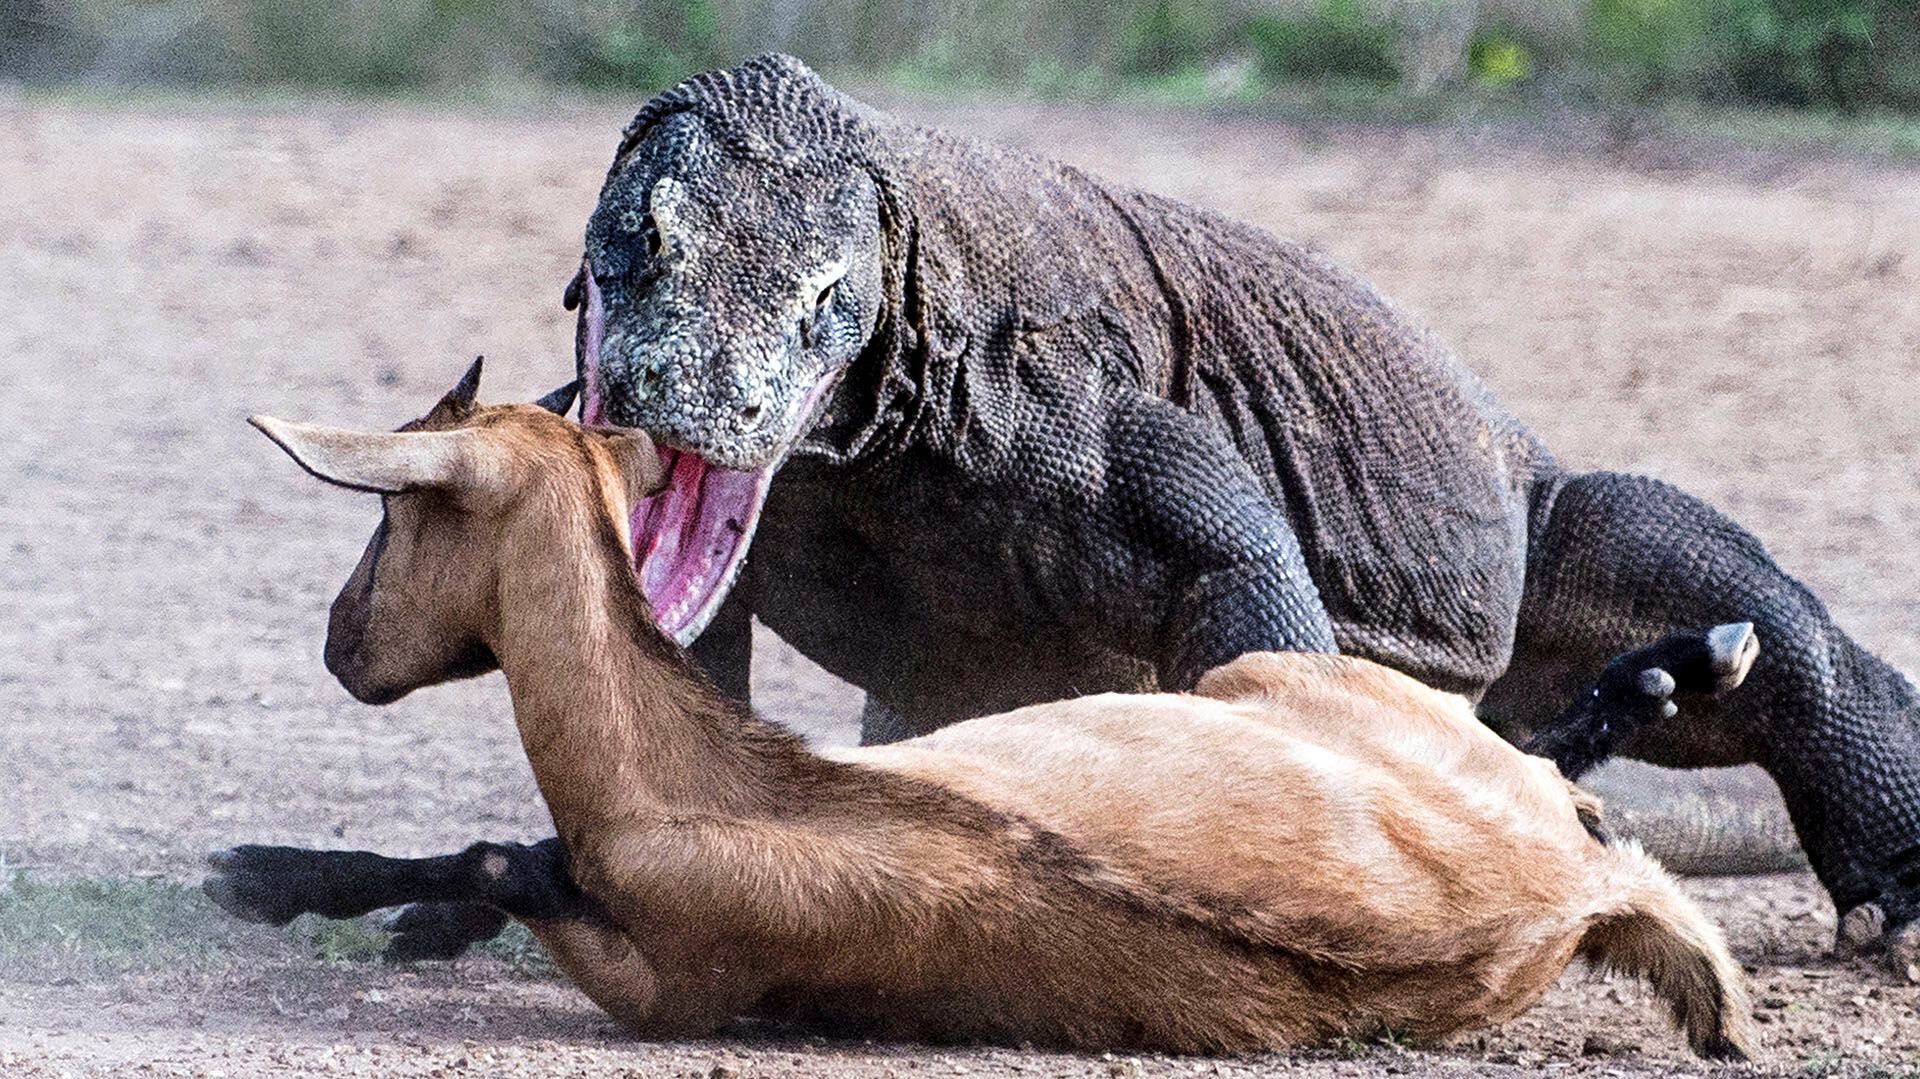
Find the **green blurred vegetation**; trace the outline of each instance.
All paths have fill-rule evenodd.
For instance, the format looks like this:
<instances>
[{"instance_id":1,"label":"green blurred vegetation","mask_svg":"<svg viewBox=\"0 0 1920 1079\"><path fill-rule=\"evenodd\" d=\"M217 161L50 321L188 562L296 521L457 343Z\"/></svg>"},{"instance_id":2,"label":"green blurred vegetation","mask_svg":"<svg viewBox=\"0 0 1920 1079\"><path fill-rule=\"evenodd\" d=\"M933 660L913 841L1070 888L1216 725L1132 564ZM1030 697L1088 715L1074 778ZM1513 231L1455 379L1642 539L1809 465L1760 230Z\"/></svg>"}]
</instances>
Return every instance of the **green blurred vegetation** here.
<instances>
[{"instance_id":1,"label":"green blurred vegetation","mask_svg":"<svg viewBox=\"0 0 1920 1079\"><path fill-rule=\"evenodd\" d=\"M257 926L235 920L206 899L197 888L163 880L98 878L44 880L0 866L0 977L30 981L97 978L182 967L204 968L243 961L352 963L378 961L389 939L375 916L335 921L304 914L282 929ZM557 978L558 970L526 928L516 923L476 951L504 961L515 977Z\"/></svg>"},{"instance_id":2,"label":"green blurred vegetation","mask_svg":"<svg viewBox=\"0 0 1920 1079\"><path fill-rule=\"evenodd\" d=\"M1249 100L1307 85L1338 96L1467 92L1516 100L1597 105L1746 104L1840 113L1920 111L1920 3L1905 0L863 0L110 0L0 0L0 77L53 85L292 86L381 92L533 86L647 90L769 48L793 52L836 75L889 79L923 87L997 89L1076 97L1128 92L1174 100Z\"/></svg>"}]
</instances>

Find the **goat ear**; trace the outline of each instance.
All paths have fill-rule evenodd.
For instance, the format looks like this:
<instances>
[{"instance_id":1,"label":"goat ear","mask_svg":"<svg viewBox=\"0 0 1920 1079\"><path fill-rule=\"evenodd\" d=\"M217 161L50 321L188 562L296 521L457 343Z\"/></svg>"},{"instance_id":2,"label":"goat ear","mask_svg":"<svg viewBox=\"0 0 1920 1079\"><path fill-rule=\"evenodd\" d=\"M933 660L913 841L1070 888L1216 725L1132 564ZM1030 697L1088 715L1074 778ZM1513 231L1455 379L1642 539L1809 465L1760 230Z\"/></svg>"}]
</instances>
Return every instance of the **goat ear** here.
<instances>
[{"instance_id":1,"label":"goat ear","mask_svg":"<svg viewBox=\"0 0 1920 1079\"><path fill-rule=\"evenodd\" d=\"M611 452L618 467L626 480L629 503L636 503L668 487L671 477L656 446L643 431L620 428L602 428L603 444Z\"/></svg>"},{"instance_id":2,"label":"goat ear","mask_svg":"<svg viewBox=\"0 0 1920 1079\"><path fill-rule=\"evenodd\" d=\"M467 419L473 412L477 397L477 392L482 372L484 356L477 356L456 385L441 398L423 420L426 424L451 423Z\"/></svg>"},{"instance_id":3,"label":"goat ear","mask_svg":"<svg viewBox=\"0 0 1920 1079\"><path fill-rule=\"evenodd\" d=\"M466 486L488 474L481 466L483 434L473 430L367 433L294 422L256 414L248 420L314 477L351 489L388 495L426 487Z\"/></svg>"},{"instance_id":4,"label":"goat ear","mask_svg":"<svg viewBox=\"0 0 1920 1079\"><path fill-rule=\"evenodd\" d=\"M577 379L537 399L535 403L544 409L557 415L565 416L577 397L582 385L581 380Z\"/></svg>"}]
</instances>

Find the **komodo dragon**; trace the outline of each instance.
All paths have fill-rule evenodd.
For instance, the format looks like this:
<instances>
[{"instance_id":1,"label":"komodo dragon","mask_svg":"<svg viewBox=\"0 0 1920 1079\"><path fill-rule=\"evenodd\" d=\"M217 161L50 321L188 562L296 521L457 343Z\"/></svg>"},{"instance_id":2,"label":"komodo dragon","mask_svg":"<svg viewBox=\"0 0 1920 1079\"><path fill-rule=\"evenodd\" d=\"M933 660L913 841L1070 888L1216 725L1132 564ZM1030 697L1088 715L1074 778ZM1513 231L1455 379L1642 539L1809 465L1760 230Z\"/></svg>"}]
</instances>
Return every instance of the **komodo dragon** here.
<instances>
[{"instance_id":1,"label":"komodo dragon","mask_svg":"<svg viewBox=\"0 0 1920 1079\"><path fill-rule=\"evenodd\" d=\"M1623 746L1637 758L1684 768L1758 762L1779 785L1811 864L1857 938L1879 938L1920 979L1920 702L1908 680L1857 644L1740 526L1673 486L1629 474L1567 471L1442 344L1324 257L1247 224L1022 153L908 125L841 95L795 59L769 55L694 78L650 101L627 128L586 233L585 263L566 298L581 309L577 345L586 419L643 428L667 445L675 484L634 518L640 574L662 623L695 649L722 689L746 696L751 615L816 662L869 693L868 740L891 738L1041 700L1153 683L1176 687L1249 650L1353 652L1479 700L1487 723L1515 739L1556 715L1608 657L1682 628L1751 620L1764 648L1745 687ZM490 924L474 911L414 909L399 920L427 951Z\"/></svg>"}]
</instances>

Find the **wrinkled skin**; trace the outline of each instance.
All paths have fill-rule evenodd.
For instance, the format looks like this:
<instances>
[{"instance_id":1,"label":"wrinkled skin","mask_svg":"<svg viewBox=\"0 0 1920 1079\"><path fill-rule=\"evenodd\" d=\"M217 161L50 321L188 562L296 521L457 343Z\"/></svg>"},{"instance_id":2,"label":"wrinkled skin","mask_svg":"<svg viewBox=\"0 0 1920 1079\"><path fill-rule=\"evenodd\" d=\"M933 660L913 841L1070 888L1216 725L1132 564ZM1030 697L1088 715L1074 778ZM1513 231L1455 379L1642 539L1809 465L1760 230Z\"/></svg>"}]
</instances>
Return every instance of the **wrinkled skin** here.
<instances>
[{"instance_id":1,"label":"wrinkled skin","mask_svg":"<svg viewBox=\"0 0 1920 1079\"><path fill-rule=\"evenodd\" d=\"M689 115L667 118L619 163L588 226L586 259L608 328L594 375L603 392L607 419L624 426L641 427L722 467L743 471L777 462L811 425L809 392L842 372L872 334L880 309L881 236L875 184L861 173L823 177L817 170L783 168L776 162L742 161ZM786 293L749 307L727 300L747 289L763 294L771 287ZM807 206L807 228L780 227Z\"/></svg>"},{"instance_id":2,"label":"wrinkled skin","mask_svg":"<svg viewBox=\"0 0 1920 1079\"><path fill-rule=\"evenodd\" d=\"M1920 915L1920 700L1902 676L1861 648L1739 527L1678 489L1629 475L1566 472L1448 350L1339 268L1259 230L1060 165L903 125L840 96L795 61L773 56L695 79L649 103L627 131L588 231L584 275L568 295L582 306L579 355L587 416L643 427L693 460L676 462L678 495L634 519L641 579L663 620L695 648L721 687L746 695L749 614L870 696L868 740L896 737L1039 700L1153 683L1183 687L1209 667L1250 650L1352 651L1479 700L1488 722L1517 738L1561 711L1607 658L1681 628L1751 621L1763 651L1742 689L1620 747L1629 755L1681 767L1757 762L1780 784L1809 858L1841 910L1870 909L1891 929Z\"/></svg>"}]
</instances>

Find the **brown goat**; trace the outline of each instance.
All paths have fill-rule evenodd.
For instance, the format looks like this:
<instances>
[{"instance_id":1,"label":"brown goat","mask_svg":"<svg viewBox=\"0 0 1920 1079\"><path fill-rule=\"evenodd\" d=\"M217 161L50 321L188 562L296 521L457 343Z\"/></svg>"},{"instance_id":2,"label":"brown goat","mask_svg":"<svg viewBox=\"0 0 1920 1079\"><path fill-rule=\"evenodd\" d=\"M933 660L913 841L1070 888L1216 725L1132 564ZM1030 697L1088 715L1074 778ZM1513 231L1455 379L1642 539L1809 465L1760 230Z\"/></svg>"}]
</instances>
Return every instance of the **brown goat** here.
<instances>
[{"instance_id":1,"label":"brown goat","mask_svg":"<svg viewBox=\"0 0 1920 1079\"><path fill-rule=\"evenodd\" d=\"M1248 1051L1386 1031L1426 1040L1501 1021L1533 1005L1577 955L1649 979L1701 1054L1744 1056L1747 1017L1740 977L1715 929L1638 848L1599 843L1582 823L1590 807L1549 761L1520 753L1479 724L1467 702L1362 659L1254 653L1209 673L1192 694L1097 695L972 720L899 745L811 753L794 737L722 700L656 626L632 574L631 509L665 483L656 449L641 433L580 427L536 406L476 406L468 383L400 433L358 433L257 417L253 422L316 477L385 496L385 520L333 609L327 665L356 697L376 703L496 664L506 674L519 730L563 847L485 844L436 860L247 846L217 857L209 891L238 914L272 921L303 908L338 915L411 900L483 899L523 920L585 993L637 1033L699 1036L752 1012L828 1022L889 1036L1191 1051ZM319 870L359 881L354 901L289 898L288 855L334 858Z\"/></svg>"}]
</instances>

